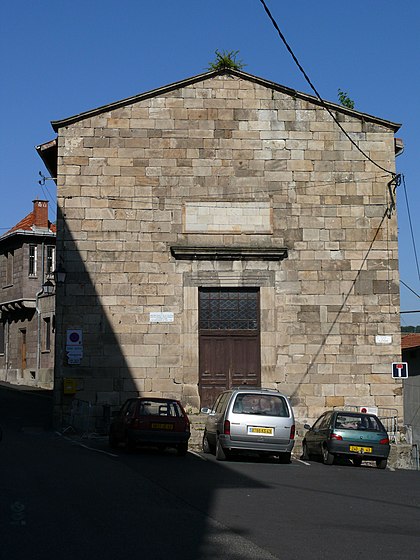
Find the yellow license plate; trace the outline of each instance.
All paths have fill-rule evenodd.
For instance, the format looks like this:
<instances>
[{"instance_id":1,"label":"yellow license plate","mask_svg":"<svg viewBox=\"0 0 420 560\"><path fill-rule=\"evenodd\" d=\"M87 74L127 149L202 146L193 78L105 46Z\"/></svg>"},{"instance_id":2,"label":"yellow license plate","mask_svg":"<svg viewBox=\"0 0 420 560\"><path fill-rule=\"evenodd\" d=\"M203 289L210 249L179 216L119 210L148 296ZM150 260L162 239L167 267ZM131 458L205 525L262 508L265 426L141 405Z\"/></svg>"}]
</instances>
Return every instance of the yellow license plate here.
<instances>
[{"instance_id":1,"label":"yellow license plate","mask_svg":"<svg viewBox=\"0 0 420 560\"><path fill-rule=\"evenodd\" d=\"M351 445L350 447L350 451L361 453L372 453L372 449L371 447L355 446Z\"/></svg>"},{"instance_id":2,"label":"yellow license plate","mask_svg":"<svg viewBox=\"0 0 420 560\"><path fill-rule=\"evenodd\" d=\"M173 424L163 423L152 423L151 425L152 429L173 430Z\"/></svg>"},{"instance_id":3,"label":"yellow license plate","mask_svg":"<svg viewBox=\"0 0 420 560\"><path fill-rule=\"evenodd\" d=\"M248 429L248 434L254 434L272 436L274 435L274 429L272 428L259 427L255 427L249 426Z\"/></svg>"}]
</instances>

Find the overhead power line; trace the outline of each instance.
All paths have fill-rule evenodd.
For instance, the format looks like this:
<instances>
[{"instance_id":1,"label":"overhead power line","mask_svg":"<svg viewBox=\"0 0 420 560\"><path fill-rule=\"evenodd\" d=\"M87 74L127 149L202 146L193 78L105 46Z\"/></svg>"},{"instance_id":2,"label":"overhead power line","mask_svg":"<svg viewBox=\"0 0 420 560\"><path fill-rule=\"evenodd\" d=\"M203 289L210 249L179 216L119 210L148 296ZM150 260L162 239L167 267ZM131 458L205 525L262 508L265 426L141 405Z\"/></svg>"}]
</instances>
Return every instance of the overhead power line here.
<instances>
[{"instance_id":1,"label":"overhead power line","mask_svg":"<svg viewBox=\"0 0 420 560\"><path fill-rule=\"evenodd\" d=\"M407 314L416 313L420 313L420 310L410 310L408 311L400 311L400 314Z\"/></svg>"},{"instance_id":2,"label":"overhead power line","mask_svg":"<svg viewBox=\"0 0 420 560\"><path fill-rule=\"evenodd\" d=\"M272 15L264 0L260 0L260 1L273 25L277 31L282 41L309 85L324 108L330 115L340 129L342 131L352 144L363 156L377 167L389 174L395 177L396 173L385 168L376 162L367 154L363 151L347 132L324 101L307 74L294 53L280 29L276 21Z\"/></svg>"},{"instance_id":3,"label":"overhead power line","mask_svg":"<svg viewBox=\"0 0 420 560\"><path fill-rule=\"evenodd\" d=\"M420 295L418 294L404 282L400 279L400 283L403 285L410 291L419 298L420 298Z\"/></svg>"},{"instance_id":4,"label":"overhead power line","mask_svg":"<svg viewBox=\"0 0 420 560\"><path fill-rule=\"evenodd\" d=\"M403 183L406 202L407 210L412 241L417 270L419 281L420 279L420 273L415 240L413 232L412 222L411 219L409 203L407 193L405 179L404 175L402 173L402 179Z\"/></svg>"}]
</instances>

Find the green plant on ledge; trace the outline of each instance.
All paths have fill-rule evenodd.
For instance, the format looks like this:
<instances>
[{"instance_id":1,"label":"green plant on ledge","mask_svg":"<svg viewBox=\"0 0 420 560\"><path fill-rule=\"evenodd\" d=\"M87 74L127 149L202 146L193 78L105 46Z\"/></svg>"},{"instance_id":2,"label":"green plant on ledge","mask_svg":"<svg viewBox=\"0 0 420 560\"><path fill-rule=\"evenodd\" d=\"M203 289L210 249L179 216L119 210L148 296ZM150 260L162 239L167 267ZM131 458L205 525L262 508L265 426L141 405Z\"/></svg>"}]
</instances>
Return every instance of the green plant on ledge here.
<instances>
[{"instance_id":1,"label":"green plant on ledge","mask_svg":"<svg viewBox=\"0 0 420 560\"><path fill-rule=\"evenodd\" d=\"M339 100L341 105L346 107L350 109L354 109L355 104L353 100L348 96L346 92L344 92L340 89L338 89L338 98Z\"/></svg>"},{"instance_id":2,"label":"green plant on ledge","mask_svg":"<svg viewBox=\"0 0 420 560\"><path fill-rule=\"evenodd\" d=\"M237 59L239 51L220 51L216 49L215 53L217 58L212 62L209 63L208 70L215 71L226 69L231 69L240 70L246 65L241 61Z\"/></svg>"}]
</instances>

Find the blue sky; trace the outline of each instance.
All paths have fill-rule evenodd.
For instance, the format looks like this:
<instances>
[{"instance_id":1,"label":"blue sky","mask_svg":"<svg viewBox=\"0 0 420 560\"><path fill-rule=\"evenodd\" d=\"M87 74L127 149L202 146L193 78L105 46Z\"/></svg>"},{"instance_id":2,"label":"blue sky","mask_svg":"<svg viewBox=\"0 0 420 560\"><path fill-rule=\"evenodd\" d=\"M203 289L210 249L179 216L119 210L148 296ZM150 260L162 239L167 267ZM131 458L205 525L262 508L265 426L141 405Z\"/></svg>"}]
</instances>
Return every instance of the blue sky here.
<instances>
[{"instance_id":1,"label":"blue sky","mask_svg":"<svg viewBox=\"0 0 420 560\"><path fill-rule=\"evenodd\" d=\"M0 178L3 200L0 206L0 234L4 232L31 211L33 198L49 198L51 207L50 218L55 220L55 184L48 180L43 188L38 184L39 172L47 173L33 146L55 138L50 122L204 72L217 50L239 50L239 58L246 64L245 71L307 93L312 92L276 33L259 0L157 0L150 2L135 0L39 0L35 2L16 0L2 3L0 10L0 49L2 82L0 88L2 113L0 131ZM418 186L420 175L420 105L419 101L420 71L420 1L399 2L388 0L354 0L350 2L299 0L287 3L276 0L265 1L302 65L323 98L337 103L337 89L345 90L355 102L355 109L404 125L396 135L404 140L405 151L397 160L398 171L404 174L405 182L397 191L401 280L416 293L401 285L401 310L420 310L420 281L407 211L406 194L408 199L415 245L420 259L419 219L420 195ZM420 324L420 314L402 314L402 325Z\"/></svg>"}]
</instances>

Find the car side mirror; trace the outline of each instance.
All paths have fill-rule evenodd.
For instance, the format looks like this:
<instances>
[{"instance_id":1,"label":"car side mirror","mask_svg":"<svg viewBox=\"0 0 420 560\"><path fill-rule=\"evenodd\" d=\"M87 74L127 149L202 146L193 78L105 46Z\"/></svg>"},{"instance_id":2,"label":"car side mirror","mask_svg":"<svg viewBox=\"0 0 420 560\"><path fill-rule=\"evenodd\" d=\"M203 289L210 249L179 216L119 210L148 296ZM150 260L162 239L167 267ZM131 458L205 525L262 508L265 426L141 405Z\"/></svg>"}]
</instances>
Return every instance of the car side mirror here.
<instances>
[{"instance_id":1,"label":"car side mirror","mask_svg":"<svg viewBox=\"0 0 420 560\"><path fill-rule=\"evenodd\" d=\"M304 424L304 429L309 430L311 429L311 426L308 424Z\"/></svg>"},{"instance_id":2,"label":"car side mirror","mask_svg":"<svg viewBox=\"0 0 420 560\"><path fill-rule=\"evenodd\" d=\"M201 408L200 412L204 414L210 414L212 411L212 409L207 407L202 407L204 408Z\"/></svg>"}]
</instances>

